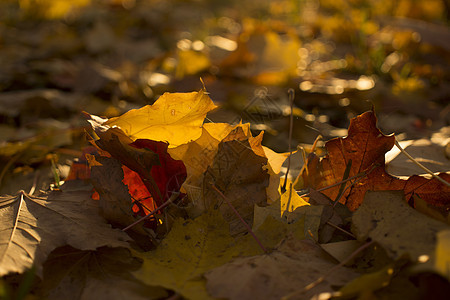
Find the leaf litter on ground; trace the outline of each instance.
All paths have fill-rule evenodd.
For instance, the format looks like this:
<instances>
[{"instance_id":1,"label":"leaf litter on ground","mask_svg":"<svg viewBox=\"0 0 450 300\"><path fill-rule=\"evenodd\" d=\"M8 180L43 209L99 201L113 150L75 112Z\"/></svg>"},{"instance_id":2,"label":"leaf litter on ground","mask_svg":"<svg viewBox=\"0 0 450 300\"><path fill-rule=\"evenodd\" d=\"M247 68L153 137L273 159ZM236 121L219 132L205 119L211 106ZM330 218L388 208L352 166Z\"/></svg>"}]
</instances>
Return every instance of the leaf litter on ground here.
<instances>
[{"instance_id":1,"label":"leaf litter on ground","mask_svg":"<svg viewBox=\"0 0 450 300\"><path fill-rule=\"evenodd\" d=\"M67 210L78 212L86 201L96 209L88 211L101 225L88 225L87 221L75 228L70 222L80 216L69 216L70 231L52 223L51 227L60 235L55 244L53 235L42 235L42 241L36 239L33 247L52 244L35 256L28 255L20 265L7 264L4 273L21 272L34 263L40 268L51 251L66 244L78 249L78 254L102 258L104 246L130 248L126 235L107 226L103 218L122 229L151 210L133 210L133 204L152 203L151 209L166 203L169 193L184 195L158 211L150 223L136 225L134 232L153 241L148 249L132 233L134 251L130 255L144 261L141 267L134 265L131 277L125 267L122 273L113 271L113 284L134 290L130 295L138 299L144 289L159 294L165 289L189 299L208 299L212 297L239 298L259 294L262 300L289 297L310 298L318 294L331 296L359 275L348 262L374 259L367 247L374 243L389 254L391 264L402 255L409 255L411 265L419 265L421 256L438 257L436 266L427 269L445 276L446 240L444 233L440 234L449 225L431 219L409 207L401 195L423 197L428 204L442 208L448 206L449 191L437 181L413 177L405 182L386 174L383 155L393 146L393 137L384 136L376 127L374 112L368 112L352 120L347 138L326 142L328 153L323 159L311 154L304 169L295 182L303 188L312 188L308 196L300 197L290 183L287 190L282 192L281 166L286 155L273 153L261 146L262 133L254 138L245 124L235 126L211 123L201 126L208 110L215 107L204 91L185 94L165 94L161 105L145 107L110 121L89 115L93 131L91 143L97 147L93 152L85 151L87 170L83 190L70 193L72 201L67 201L68 192L52 192L66 200L53 204L63 220ZM51 288L49 293L59 293L71 278L82 283L70 286L81 295L96 285L107 287L112 283L94 275L67 277ZM389 273L379 283L357 291L344 287L341 293L376 293L386 288L386 282L396 282L383 259L378 270L369 272ZM395 199L384 197L377 204L369 198L376 194L367 193L365 202L362 197L367 190L391 189L400 191ZM339 259L340 264L325 252L335 253L336 243L354 240L353 234L362 244L349 247ZM391 225L390 221L401 222L404 228L411 222L426 231L414 231L406 236L400 231L391 240L385 234L402 228L397 225ZM164 132L184 127L177 114L184 114L196 135L171 134L164 138ZM32 223L41 218L39 209L28 212L33 218L23 221L10 210L13 226ZM85 226L103 227L104 236L94 241L82 231ZM33 208L36 199L29 196L20 201L13 197L5 198L8 203L19 203L19 208ZM166 107L174 99L196 104L180 105L183 109L172 114ZM167 114L167 119L152 119L152 113L156 108ZM18 241L27 245L30 232L27 227ZM206 159L195 166L193 159L199 150ZM180 177L179 167L172 168L168 162L183 164L184 175ZM100 201L91 200L92 186L98 193ZM335 201L340 188L343 192L341 200L348 208ZM411 244L411 238L417 238L423 249ZM133 113L138 117L139 127L133 128ZM411 267L401 263L398 274ZM127 168L140 180L130 180ZM147 127L142 115L154 120ZM241 217L251 227L251 231L240 222ZM160 173L151 173L156 167L163 167ZM408 181L414 181L410 189L405 190ZM425 224L436 224L428 232ZM88 246L78 240L84 235ZM152 145L164 145L159 152ZM276 188L268 189L270 182L276 183ZM262 244L270 253L265 253L258 244ZM322 248L319 243L333 242ZM6 251L4 257L13 256L10 252ZM223 198L229 199L232 210ZM147 199L138 198L134 191ZM401 221L395 217L405 214ZM12 245L13 238L4 245ZM268 200L268 190L273 197ZM352 228L342 228L352 223ZM213 187L222 193L223 197Z\"/></svg>"}]
</instances>

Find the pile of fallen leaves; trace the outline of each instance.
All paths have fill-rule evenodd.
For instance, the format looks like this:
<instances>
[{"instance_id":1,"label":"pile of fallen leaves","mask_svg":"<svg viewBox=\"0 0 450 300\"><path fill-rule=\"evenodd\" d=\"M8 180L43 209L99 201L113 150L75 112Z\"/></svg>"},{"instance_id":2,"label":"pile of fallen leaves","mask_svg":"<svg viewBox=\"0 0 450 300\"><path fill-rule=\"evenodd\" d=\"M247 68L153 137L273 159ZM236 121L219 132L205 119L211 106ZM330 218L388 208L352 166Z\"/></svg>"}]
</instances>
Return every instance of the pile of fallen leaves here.
<instances>
[{"instance_id":1,"label":"pile of fallen leaves","mask_svg":"<svg viewBox=\"0 0 450 300\"><path fill-rule=\"evenodd\" d=\"M61 188L36 196L21 192L14 196L1 196L0 272L2 277L0 295L4 298L29 294L50 299L159 299L173 296L191 299L269 299L388 298L397 299L442 298L449 293L450 232L448 211L450 207L450 175L446 172L430 178L417 176L401 179L389 175L385 168L385 153L394 146L395 136L384 136L377 128L373 110L352 119L347 136L326 142L327 155L319 157L312 151L298 175L289 178L289 166L301 153L277 153L261 145L263 133L253 138L249 124L204 123L207 113L216 107L205 91L188 93L165 93L155 103L110 119L85 114L92 128L88 136L90 144L72 167L68 178Z\"/></svg>"}]
</instances>

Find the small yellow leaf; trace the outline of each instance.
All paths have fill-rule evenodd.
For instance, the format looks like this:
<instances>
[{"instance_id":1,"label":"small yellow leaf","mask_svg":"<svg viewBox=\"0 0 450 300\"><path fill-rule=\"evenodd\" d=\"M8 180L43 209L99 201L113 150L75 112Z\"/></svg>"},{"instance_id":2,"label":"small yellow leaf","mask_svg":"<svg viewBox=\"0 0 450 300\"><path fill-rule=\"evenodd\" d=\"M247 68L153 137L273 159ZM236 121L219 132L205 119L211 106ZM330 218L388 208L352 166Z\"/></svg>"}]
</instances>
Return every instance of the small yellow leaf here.
<instances>
[{"instance_id":1,"label":"small yellow leaf","mask_svg":"<svg viewBox=\"0 0 450 300\"><path fill-rule=\"evenodd\" d=\"M283 164L286 160L289 155L289 152L282 153L278 153L267 147L263 146L263 148L265 155L268 159L268 162L271 166L275 174L279 174L281 170L281 168Z\"/></svg>"},{"instance_id":2,"label":"small yellow leaf","mask_svg":"<svg viewBox=\"0 0 450 300\"><path fill-rule=\"evenodd\" d=\"M203 90L198 92L186 93L165 93L152 105L148 105L136 110L131 110L119 117L110 119L102 125L119 126L132 140L141 139L150 139L156 141L164 141L169 143L169 148L173 148L199 138L202 132L202 125L207 113L216 107L210 98Z\"/></svg>"},{"instance_id":3,"label":"small yellow leaf","mask_svg":"<svg viewBox=\"0 0 450 300\"><path fill-rule=\"evenodd\" d=\"M294 212L296 208L303 206L309 206L310 204L297 194L297 192L291 188L288 189L288 190L281 195L281 216L286 212ZM288 182L287 186L290 186L290 180L288 180ZM284 178L283 181L284 183Z\"/></svg>"}]
</instances>

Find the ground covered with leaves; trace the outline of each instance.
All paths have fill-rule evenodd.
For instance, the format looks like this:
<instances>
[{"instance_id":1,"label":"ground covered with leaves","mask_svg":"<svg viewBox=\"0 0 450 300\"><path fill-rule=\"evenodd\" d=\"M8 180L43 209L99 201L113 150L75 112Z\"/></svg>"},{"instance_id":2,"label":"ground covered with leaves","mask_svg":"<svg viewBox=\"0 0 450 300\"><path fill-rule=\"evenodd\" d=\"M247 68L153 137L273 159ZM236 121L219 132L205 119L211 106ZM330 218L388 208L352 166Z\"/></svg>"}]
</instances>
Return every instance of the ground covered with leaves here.
<instances>
[{"instance_id":1,"label":"ground covered with leaves","mask_svg":"<svg viewBox=\"0 0 450 300\"><path fill-rule=\"evenodd\" d=\"M450 38L448 1L377 1L365 0L301 1L75 0L4 0L0 4L0 223L0 298L17 299L445 299L450 293L450 91Z\"/></svg>"}]
</instances>

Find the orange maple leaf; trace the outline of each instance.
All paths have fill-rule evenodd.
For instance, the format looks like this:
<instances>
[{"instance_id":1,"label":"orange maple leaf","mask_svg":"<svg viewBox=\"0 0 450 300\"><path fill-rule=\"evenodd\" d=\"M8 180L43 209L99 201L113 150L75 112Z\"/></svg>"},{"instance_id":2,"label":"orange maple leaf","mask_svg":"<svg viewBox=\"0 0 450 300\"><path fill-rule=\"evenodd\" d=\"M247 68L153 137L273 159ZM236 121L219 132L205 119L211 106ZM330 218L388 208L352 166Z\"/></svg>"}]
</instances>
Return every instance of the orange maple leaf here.
<instances>
[{"instance_id":1,"label":"orange maple leaf","mask_svg":"<svg viewBox=\"0 0 450 300\"><path fill-rule=\"evenodd\" d=\"M300 174L306 186L317 190L341 182L344 178L344 173L347 165L351 162L348 178L358 176L347 184L347 188L340 198L340 202L346 204L349 209L353 211L357 209L363 201L366 191L393 190L403 190L407 201L415 194L430 204L437 207L450 207L450 188L435 178L430 179L415 175L405 180L394 177L387 173L385 169L385 153L391 149L395 143L394 135L386 136L376 127L376 117L374 111L369 111L351 120L347 137L332 139L326 143L327 155L321 158L312 153L308 158L307 169ZM321 192L335 201L339 193L340 184ZM450 174L442 173L438 176L450 183Z\"/></svg>"}]
</instances>

